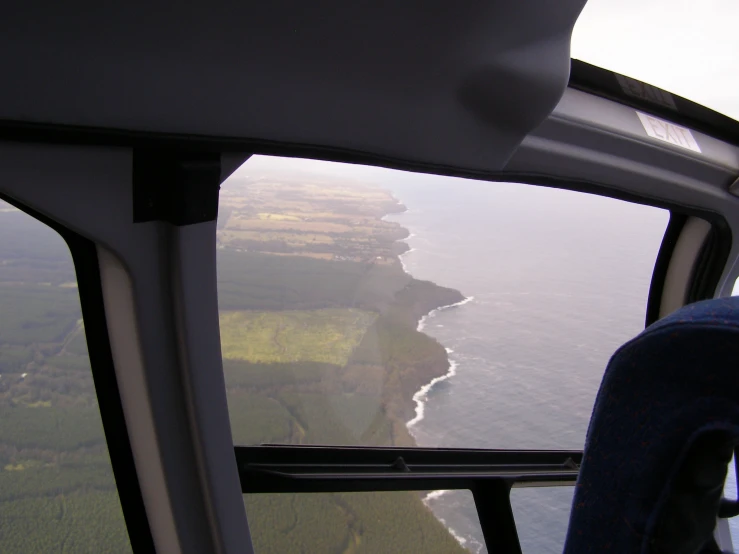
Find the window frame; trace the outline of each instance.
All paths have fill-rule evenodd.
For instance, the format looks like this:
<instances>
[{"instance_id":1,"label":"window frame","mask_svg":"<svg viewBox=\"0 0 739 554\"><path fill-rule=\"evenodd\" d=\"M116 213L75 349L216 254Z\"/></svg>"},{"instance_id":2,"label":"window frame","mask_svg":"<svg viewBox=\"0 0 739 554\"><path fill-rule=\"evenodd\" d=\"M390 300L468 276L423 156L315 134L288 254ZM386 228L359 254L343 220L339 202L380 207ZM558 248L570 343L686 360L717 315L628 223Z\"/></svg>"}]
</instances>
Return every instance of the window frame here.
<instances>
[{"instance_id":1,"label":"window frame","mask_svg":"<svg viewBox=\"0 0 739 554\"><path fill-rule=\"evenodd\" d=\"M54 220L28 207L0 191L0 199L18 209L58 233L69 249L71 255L77 281L81 312L85 328L85 335L94 387L115 483L132 551L138 554L156 551L146 511L130 442L114 366L105 312L97 251L95 243Z\"/></svg>"},{"instance_id":2,"label":"window frame","mask_svg":"<svg viewBox=\"0 0 739 554\"><path fill-rule=\"evenodd\" d=\"M132 148L178 149L227 155L241 152L302 157L324 160L384 166L389 168L495 181L516 181L594 194L669 209L676 220L670 236L678 232L680 214L697 215L718 227L722 245L717 256L713 247L703 256L700 271L693 271L693 282L702 281L691 288L691 297L714 297L731 252L732 234L726 219L721 213L650 198L645 195L619 192L616 188L596 182L581 181L563 176L550 178L537 173L505 172L493 173L466 168L441 166L385 157L381 155L342 148L316 145L278 143L264 140L167 134L162 133L88 128L0 120L0 138L16 141L94 146L104 145ZM153 551L154 547L134 464L114 370L103 302L102 289L95 243L1 195L5 200L58 231L70 247L77 274L82 311L88 333L88 346L106 439L117 447L110 454L115 476L132 546L135 552ZM690 120L678 119L676 112L664 114L668 119L680 122L732 144L739 143L739 123L715 120L713 111L697 111ZM604 70L601 81L586 82L574 61L569 87L632 106L636 101L610 89L606 79L616 75ZM660 268L669 261L672 251L668 243L658 256L647 306L647 323L654 317L652 296L659 297L664 276ZM491 483L499 483L489 496L499 498L509 493L500 486L512 481L494 473L483 476ZM636 106L650 113L661 114L659 107L644 101ZM403 471L403 477L384 475L380 481L401 483L409 480ZM519 552L511 534L507 532L507 551ZM496 508L490 513L480 513L482 519L494 520L493 514L505 509ZM237 461L246 451L237 446L234 451ZM480 451L487 456L497 457L501 451ZM359 452L363 457L378 449L364 448ZM333 447L317 447L329 456ZM448 473L446 478L457 480L458 474ZM432 460L422 454L419 464ZM716 272L716 283L711 287L714 277L705 277Z\"/></svg>"},{"instance_id":3,"label":"window frame","mask_svg":"<svg viewBox=\"0 0 739 554\"><path fill-rule=\"evenodd\" d=\"M510 502L511 486L558 486L575 483L578 471L566 466L559 471L549 468L527 475L522 465L514 464L509 468L516 476L502 475L498 469L487 469L470 476L481 463L474 456L483 456L488 466L499 465L507 456L520 455L533 464L544 463L563 451L542 451L456 450L453 455L460 457L455 469L447 467L433 479L417 479L412 472L396 473L397 469L382 473L374 481L351 479L360 458L389 455L387 448L360 447L354 451L355 461L346 464L343 471L323 474L321 485L292 477L289 485L262 470L255 473L250 457L256 456L270 464L279 462L280 457L271 458L277 451L268 446L248 447L235 446L234 451L237 462L243 493L292 492L296 493L377 491L386 490L427 490L432 488L467 489L472 490L487 546L514 553L521 552ZM78 281L81 306L86 328L94 381L115 478L132 547L135 552L155 552L154 545L135 468L116 379L106 321L96 243L1 193L1 198L57 231L70 248ZM605 193L600 187L574 183L568 185L538 176L518 176L515 180L528 184L537 184L625 200L622 195ZM712 222L712 228L725 229L724 240L731 244L731 234L721 214L671 206L671 222L684 220L686 213L696 213ZM415 457L418 466L433 464L442 449L404 449L396 458ZM308 451L301 447L286 447L293 463L311 465L301 457ZM314 447L329 458L339 452L344 456L347 450L334 447ZM577 466L582 457L582 451L568 451L567 456ZM663 203L651 202L639 197L637 203L658 207L668 207ZM709 260L714 269L726 258L700 256ZM655 291L655 280L659 274L656 262L650 295ZM251 482L257 474L261 483L258 491ZM658 259L672 252L661 249ZM720 251L728 257L730 248ZM503 180L513 180L507 174Z\"/></svg>"},{"instance_id":4,"label":"window frame","mask_svg":"<svg viewBox=\"0 0 739 554\"><path fill-rule=\"evenodd\" d=\"M234 446L243 494L314 493L449 490L468 490L472 493L486 547L491 552L522 554L510 498L512 487L575 486L583 450L519 450L373 447L346 447L331 445L289 445L263 444L256 446ZM725 218L718 213L610 191L589 183L565 183L560 180L536 175L507 175L501 181L519 182L523 186L543 186L594 195L666 210L670 216L655 262L645 306L645 328L661 317L659 310L668 268L679 236L690 216L702 219L710 225L710 230L695 259L686 285L685 304L713 297L730 254L733 236ZM534 471L526 471L536 465L540 467Z\"/></svg>"},{"instance_id":5,"label":"window frame","mask_svg":"<svg viewBox=\"0 0 739 554\"><path fill-rule=\"evenodd\" d=\"M243 494L288 493L383 492L392 491L468 490L472 493L485 543L489 552L522 553L510 499L512 486L574 486L582 459L583 451L421 448L304 446L300 445L262 445L245 447L235 446L235 452Z\"/></svg>"}]
</instances>

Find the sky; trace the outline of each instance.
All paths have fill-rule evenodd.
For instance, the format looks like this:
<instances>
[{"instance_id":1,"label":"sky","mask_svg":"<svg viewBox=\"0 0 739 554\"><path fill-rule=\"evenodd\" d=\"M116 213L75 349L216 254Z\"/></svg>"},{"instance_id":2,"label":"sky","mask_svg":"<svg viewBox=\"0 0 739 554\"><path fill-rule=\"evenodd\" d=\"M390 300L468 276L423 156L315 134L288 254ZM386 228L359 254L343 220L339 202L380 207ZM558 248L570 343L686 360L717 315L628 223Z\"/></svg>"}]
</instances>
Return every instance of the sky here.
<instances>
[{"instance_id":1,"label":"sky","mask_svg":"<svg viewBox=\"0 0 739 554\"><path fill-rule=\"evenodd\" d=\"M739 120L739 0L588 0L573 32L571 57L624 74L687 98Z\"/></svg>"}]
</instances>

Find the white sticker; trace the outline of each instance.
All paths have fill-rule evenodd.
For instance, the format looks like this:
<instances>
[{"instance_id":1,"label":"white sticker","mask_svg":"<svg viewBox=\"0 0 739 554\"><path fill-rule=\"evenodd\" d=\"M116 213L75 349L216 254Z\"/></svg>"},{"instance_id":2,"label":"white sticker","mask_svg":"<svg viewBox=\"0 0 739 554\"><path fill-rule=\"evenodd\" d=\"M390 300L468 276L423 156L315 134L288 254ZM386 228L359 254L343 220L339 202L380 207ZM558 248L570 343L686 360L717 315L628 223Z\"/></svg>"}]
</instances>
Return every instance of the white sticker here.
<instances>
[{"instance_id":1,"label":"white sticker","mask_svg":"<svg viewBox=\"0 0 739 554\"><path fill-rule=\"evenodd\" d=\"M641 99L673 109L677 109L673 98L670 93L653 86L622 75L615 75L623 91L630 96Z\"/></svg>"},{"instance_id":2,"label":"white sticker","mask_svg":"<svg viewBox=\"0 0 739 554\"><path fill-rule=\"evenodd\" d=\"M701 153L701 149L689 129L674 124L647 114L636 111L638 116L647 134L651 137L674 145L680 147Z\"/></svg>"}]
</instances>

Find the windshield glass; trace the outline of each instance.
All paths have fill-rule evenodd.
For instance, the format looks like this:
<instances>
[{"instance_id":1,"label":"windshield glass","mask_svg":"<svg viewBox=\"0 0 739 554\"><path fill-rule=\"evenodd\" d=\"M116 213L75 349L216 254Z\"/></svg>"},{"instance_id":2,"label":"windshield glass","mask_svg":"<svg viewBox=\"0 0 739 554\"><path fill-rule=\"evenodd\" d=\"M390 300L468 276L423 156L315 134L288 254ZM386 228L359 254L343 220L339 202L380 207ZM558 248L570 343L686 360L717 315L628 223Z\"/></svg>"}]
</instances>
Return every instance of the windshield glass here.
<instances>
[{"instance_id":1,"label":"windshield glass","mask_svg":"<svg viewBox=\"0 0 739 554\"><path fill-rule=\"evenodd\" d=\"M737 54L739 50L739 35L736 31L736 23L739 19L739 3L734 0L707 0L700 2L684 0L588 0L586 5L575 27L572 39L572 57L645 82L684 97L735 119L739 119L739 73L737 69Z\"/></svg>"},{"instance_id":2,"label":"windshield glass","mask_svg":"<svg viewBox=\"0 0 739 554\"><path fill-rule=\"evenodd\" d=\"M594 400L608 359L617 348L642 330L651 276L669 216L665 210L577 192L515 183L494 183L318 161L254 156L222 184L217 236L221 344L233 441L239 445L269 444L582 449ZM245 501L256 552L364 552L485 553L475 505L469 491L429 491L425 493L247 494ZM512 502L524 553L562 553L573 487L514 492Z\"/></svg>"}]
</instances>

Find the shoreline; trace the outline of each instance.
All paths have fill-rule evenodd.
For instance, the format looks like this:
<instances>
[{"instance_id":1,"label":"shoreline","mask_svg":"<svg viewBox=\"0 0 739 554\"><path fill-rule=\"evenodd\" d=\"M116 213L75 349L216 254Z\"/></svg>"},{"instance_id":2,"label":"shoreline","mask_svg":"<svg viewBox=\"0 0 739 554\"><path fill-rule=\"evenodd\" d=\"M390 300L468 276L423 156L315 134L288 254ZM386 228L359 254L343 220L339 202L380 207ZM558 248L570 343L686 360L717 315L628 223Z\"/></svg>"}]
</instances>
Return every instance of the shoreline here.
<instances>
[{"instance_id":1,"label":"shoreline","mask_svg":"<svg viewBox=\"0 0 739 554\"><path fill-rule=\"evenodd\" d=\"M447 380L455 375L459 364L450 358L450 354L454 353L453 349L440 345L445 349L448 368L446 373L434 377L424 384L413 394L412 399L415 405L414 410L414 417L404 423L408 431L416 442L417 439L412 430L414 426L424 419L425 405L428 398L428 394L436 384ZM473 301L475 296L464 296L461 292L457 291L464 298L460 301L434 308L418 318L416 331L422 333L429 319L436 316L440 312L451 308L458 307ZM403 260L404 256L417 250L404 242L417 235L398 223L408 234L405 238L401 239L395 242L407 244L408 248L396 256L404 273L412 279L416 279L407 268ZM387 213L382 219L390 215L399 215L410 211L402 202L393 195L399 206L406 208L402 211ZM431 335L423 333L433 339ZM441 286L435 283L436 286Z\"/></svg>"},{"instance_id":2,"label":"shoreline","mask_svg":"<svg viewBox=\"0 0 739 554\"><path fill-rule=\"evenodd\" d=\"M443 524L452 536L462 547L474 554L479 554L485 545L481 543L474 537L469 536L465 537L461 535L447 523L445 519L437 515L436 514L431 506L432 502L439 499L447 494L447 493L454 492L453 490L436 490L425 495L422 501L425 506L434 513L435 517Z\"/></svg>"},{"instance_id":3,"label":"shoreline","mask_svg":"<svg viewBox=\"0 0 739 554\"><path fill-rule=\"evenodd\" d=\"M415 403L415 416L410 420L406 422L406 426L413 437L416 438L412 431L414 426L424 419L425 410L425 406L428 399L428 395L437 383L443 382L456 375L459 364L456 360L451 359L449 356L455 352L452 348L444 347L449 365L448 371L443 375L432 378L429 382L424 385L413 395L412 399ZM429 318L433 317L440 312L447 309L464 305L474 300L474 296L465 297L462 301L461 301L434 309L427 314L421 317L418 323L417 331L422 333Z\"/></svg>"},{"instance_id":4,"label":"shoreline","mask_svg":"<svg viewBox=\"0 0 739 554\"><path fill-rule=\"evenodd\" d=\"M428 395L436 384L449 379L457 374L458 362L449 357L455 351L439 343L445 349L448 368L446 373L434 377L427 383L423 385L413 394L412 399L415 404L414 417L405 422L406 429L418 447L418 440L413 432L413 428L424 419L426 402L428 401ZM440 498L450 492L449 490L436 490L427 493L422 499L422 503L426 506L445 527L453 538L464 548L469 550L468 539L462 536L441 517L436 514L431 506L431 502ZM447 309L458 307L473 301L475 296L465 296L460 292L463 297L461 301L431 309L425 314L420 316L417 322L416 331L422 333L435 340L435 338L423 332L429 319L434 317L439 313ZM417 250L404 242L417 235L398 223L409 235L395 242L406 244L408 248L396 256L404 273L414 280L415 278L408 269L403 259L404 256ZM400 200L396 199L405 209L401 211L386 214L382 219L389 215L398 215L410 211ZM435 283L436 286L442 286Z\"/></svg>"}]
</instances>

